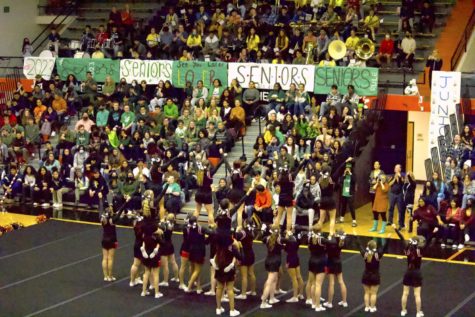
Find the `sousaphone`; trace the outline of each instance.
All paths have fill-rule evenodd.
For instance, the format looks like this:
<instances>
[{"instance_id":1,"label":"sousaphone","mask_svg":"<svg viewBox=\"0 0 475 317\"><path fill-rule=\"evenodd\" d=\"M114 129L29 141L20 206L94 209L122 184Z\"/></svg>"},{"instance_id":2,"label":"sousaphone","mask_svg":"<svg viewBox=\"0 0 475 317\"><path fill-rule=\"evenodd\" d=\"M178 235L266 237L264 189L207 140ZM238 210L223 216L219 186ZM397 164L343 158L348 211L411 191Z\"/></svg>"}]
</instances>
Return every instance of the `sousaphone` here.
<instances>
[{"instance_id":1,"label":"sousaphone","mask_svg":"<svg viewBox=\"0 0 475 317\"><path fill-rule=\"evenodd\" d=\"M361 38L356 45L355 49L355 53L359 59L363 60L367 60L371 58L373 55L375 51L375 44L368 38Z\"/></svg>"},{"instance_id":2,"label":"sousaphone","mask_svg":"<svg viewBox=\"0 0 475 317\"><path fill-rule=\"evenodd\" d=\"M343 41L339 40L333 40L329 45L328 51L330 56L335 60L339 60L345 57L347 49L345 44Z\"/></svg>"}]
</instances>

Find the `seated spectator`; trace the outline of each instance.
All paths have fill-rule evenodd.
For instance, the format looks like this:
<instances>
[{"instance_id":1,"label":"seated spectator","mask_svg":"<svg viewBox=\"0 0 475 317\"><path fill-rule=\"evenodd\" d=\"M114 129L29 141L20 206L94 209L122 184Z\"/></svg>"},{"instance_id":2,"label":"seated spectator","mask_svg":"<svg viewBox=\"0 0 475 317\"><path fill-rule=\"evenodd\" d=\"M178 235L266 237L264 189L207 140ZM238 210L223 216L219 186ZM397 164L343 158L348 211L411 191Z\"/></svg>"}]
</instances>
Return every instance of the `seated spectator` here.
<instances>
[{"instance_id":1,"label":"seated spectator","mask_svg":"<svg viewBox=\"0 0 475 317\"><path fill-rule=\"evenodd\" d=\"M366 32L372 41L375 41L375 36L380 25L380 19L375 13L374 9L371 9L368 16L367 15L365 19L364 20L363 26Z\"/></svg>"},{"instance_id":2,"label":"seated spectator","mask_svg":"<svg viewBox=\"0 0 475 317\"><path fill-rule=\"evenodd\" d=\"M463 247L460 231L460 225L462 218L463 214L463 210L459 206L455 199L450 200L450 205L446 213L445 219L447 227L446 230L443 243L441 245L442 248L444 248L449 238L452 240L452 249L458 249L456 248L462 249Z\"/></svg>"},{"instance_id":3,"label":"seated spectator","mask_svg":"<svg viewBox=\"0 0 475 317\"><path fill-rule=\"evenodd\" d=\"M418 221L417 234L423 236L429 244L433 238L440 236L440 226L443 226L443 222L434 207L425 203L424 199L420 198L419 197L417 209L414 212L412 218L408 221Z\"/></svg>"},{"instance_id":4,"label":"seated spectator","mask_svg":"<svg viewBox=\"0 0 475 317\"><path fill-rule=\"evenodd\" d=\"M435 14L433 5L428 1L424 1L423 6L421 10L419 23L420 31L423 33L432 33L435 22Z\"/></svg>"},{"instance_id":5,"label":"seated spectator","mask_svg":"<svg viewBox=\"0 0 475 317\"><path fill-rule=\"evenodd\" d=\"M394 42L391 38L391 35L388 31L385 35L385 37L380 43L379 51L377 57L376 55L376 60L379 66L381 67L383 63L382 60L383 59L385 60L387 69L388 68L390 68L392 58L394 51Z\"/></svg>"},{"instance_id":6,"label":"seated spectator","mask_svg":"<svg viewBox=\"0 0 475 317\"><path fill-rule=\"evenodd\" d=\"M336 85L332 85L330 93L327 96L326 101L321 104L321 106L319 116L322 117L326 115L330 108L330 106L335 106L339 103L341 102L341 96Z\"/></svg>"},{"instance_id":7,"label":"seated spectator","mask_svg":"<svg viewBox=\"0 0 475 317\"><path fill-rule=\"evenodd\" d=\"M398 55L397 61L397 65L399 69L403 65L411 70L412 70L413 66L415 50L416 50L416 42L411 33L410 32L406 32L405 37L401 42L400 47L400 51Z\"/></svg>"},{"instance_id":8,"label":"seated spectator","mask_svg":"<svg viewBox=\"0 0 475 317\"><path fill-rule=\"evenodd\" d=\"M408 26L409 27L411 31L412 30L414 26L414 16L415 14L414 1L403 0L401 6L399 10L398 33L400 33L403 29L403 28L404 23L406 26L406 30Z\"/></svg>"}]
</instances>

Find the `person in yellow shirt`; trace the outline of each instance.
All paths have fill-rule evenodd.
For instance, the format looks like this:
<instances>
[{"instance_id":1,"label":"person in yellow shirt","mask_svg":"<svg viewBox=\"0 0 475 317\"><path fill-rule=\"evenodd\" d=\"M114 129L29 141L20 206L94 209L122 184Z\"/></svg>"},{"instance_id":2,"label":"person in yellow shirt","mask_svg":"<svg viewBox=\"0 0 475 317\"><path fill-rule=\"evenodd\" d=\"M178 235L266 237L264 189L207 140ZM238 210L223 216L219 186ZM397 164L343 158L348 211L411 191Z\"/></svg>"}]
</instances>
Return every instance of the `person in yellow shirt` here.
<instances>
[{"instance_id":1,"label":"person in yellow shirt","mask_svg":"<svg viewBox=\"0 0 475 317\"><path fill-rule=\"evenodd\" d=\"M248 36L246 39L247 48L250 52L252 50L257 51L260 42L260 38L259 37L256 33L256 31L254 27L252 27Z\"/></svg>"},{"instance_id":2,"label":"person in yellow shirt","mask_svg":"<svg viewBox=\"0 0 475 317\"><path fill-rule=\"evenodd\" d=\"M380 21L379 17L375 15L375 13L374 9L371 9L368 16L364 19L364 27L367 32L369 31L372 40L374 41L375 39L375 34L380 25Z\"/></svg>"},{"instance_id":3,"label":"person in yellow shirt","mask_svg":"<svg viewBox=\"0 0 475 317\"><path fill-rule=\"evenodd\" d=\"M335 67L336 65L336 64L335 60L332 59L328 52L325 55L325 59L322 59L319 64L320 67L326 66L327 67Z\"/></svg>"},{"instance_id":4,"label":"person in yellow shirt","mask_svg":"<svg viewBox=\"0 0 475 317\"><path fill-rule=\"evenodd\" d=\"M187 45L190 50L194 52L198 52L202 47L202 41L200 33L199 35L196 28L194 28L193 27L192 32L188 37L187 41Z\"/></svg>"},{"instance_id":5,"label":"person in yellow shirt","mask_svg":"<svg viewBox=\"0 0 475 317\"><path fill-rule=\"evenodd\" d=\"M347 55L352 55L353 51L354 52L359 41L359 37L356 35L356 31L354 27L353 29L352 27L350 35L345 42L345 43L347 50Z\"/></svg>"}]
</instances>

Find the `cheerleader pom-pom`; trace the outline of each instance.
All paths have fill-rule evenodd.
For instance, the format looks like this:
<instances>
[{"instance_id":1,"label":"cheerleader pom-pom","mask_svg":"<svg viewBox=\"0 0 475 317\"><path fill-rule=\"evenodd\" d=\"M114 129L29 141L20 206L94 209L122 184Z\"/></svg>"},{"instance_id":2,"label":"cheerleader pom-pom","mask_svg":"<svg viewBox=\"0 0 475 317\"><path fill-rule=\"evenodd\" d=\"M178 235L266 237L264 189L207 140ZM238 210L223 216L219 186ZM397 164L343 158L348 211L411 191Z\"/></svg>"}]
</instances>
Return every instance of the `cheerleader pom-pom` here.
<instances>
[{"instance_id":1,"label":"cheerleader pom-pom","mask_svg":"<svg viewBox=\"0 0 475 317\"><path fill-rule=\"evenodd\" d=\"M36 223L38 224L46 222L48 219L46 215L42 214L40 216L39 214L36 218Z\"/></svg>"}]
</instances>

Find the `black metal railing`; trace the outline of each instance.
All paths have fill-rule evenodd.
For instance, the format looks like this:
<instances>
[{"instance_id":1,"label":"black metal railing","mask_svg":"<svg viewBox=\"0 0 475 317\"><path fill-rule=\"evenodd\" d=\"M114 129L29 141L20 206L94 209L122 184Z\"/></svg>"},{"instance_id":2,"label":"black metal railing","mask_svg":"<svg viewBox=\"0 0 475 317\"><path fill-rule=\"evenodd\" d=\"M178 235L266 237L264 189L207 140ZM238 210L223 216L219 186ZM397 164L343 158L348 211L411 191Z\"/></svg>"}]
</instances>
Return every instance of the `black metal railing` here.
<instances>
[{"instance_id":1,"label":"black metal railing","mask_svg":"<svg viewBox=\"0 0 475 317\"><path fill-rule=\"evenodd\" d=\"M76 1L68 1L67 5L61 8L61 9L54 19L46 26L43 29L31 42L31 46L34 48L33 53L37 52L41 47L44 47L44 43L48 40L49 32L52 28L60 26L65 22L67 18L76 13L77 5Z\"/></svg>"},{"instance_id":2,"label":"black metal railing","mask_svg":"<svg viewBox=\"0 0 475 317\"><path fill-rule=\"evenodd\" d=\"M468 42L470 39L473 29L475 25L475 9L473 9L472 12L470 19L466 26L464 32L463 30L462 36L458 44L454 53L451 58L451 70L455 70L456 67L461 57L467 50L467 46Z\"/></svg>"}]
</instances>

